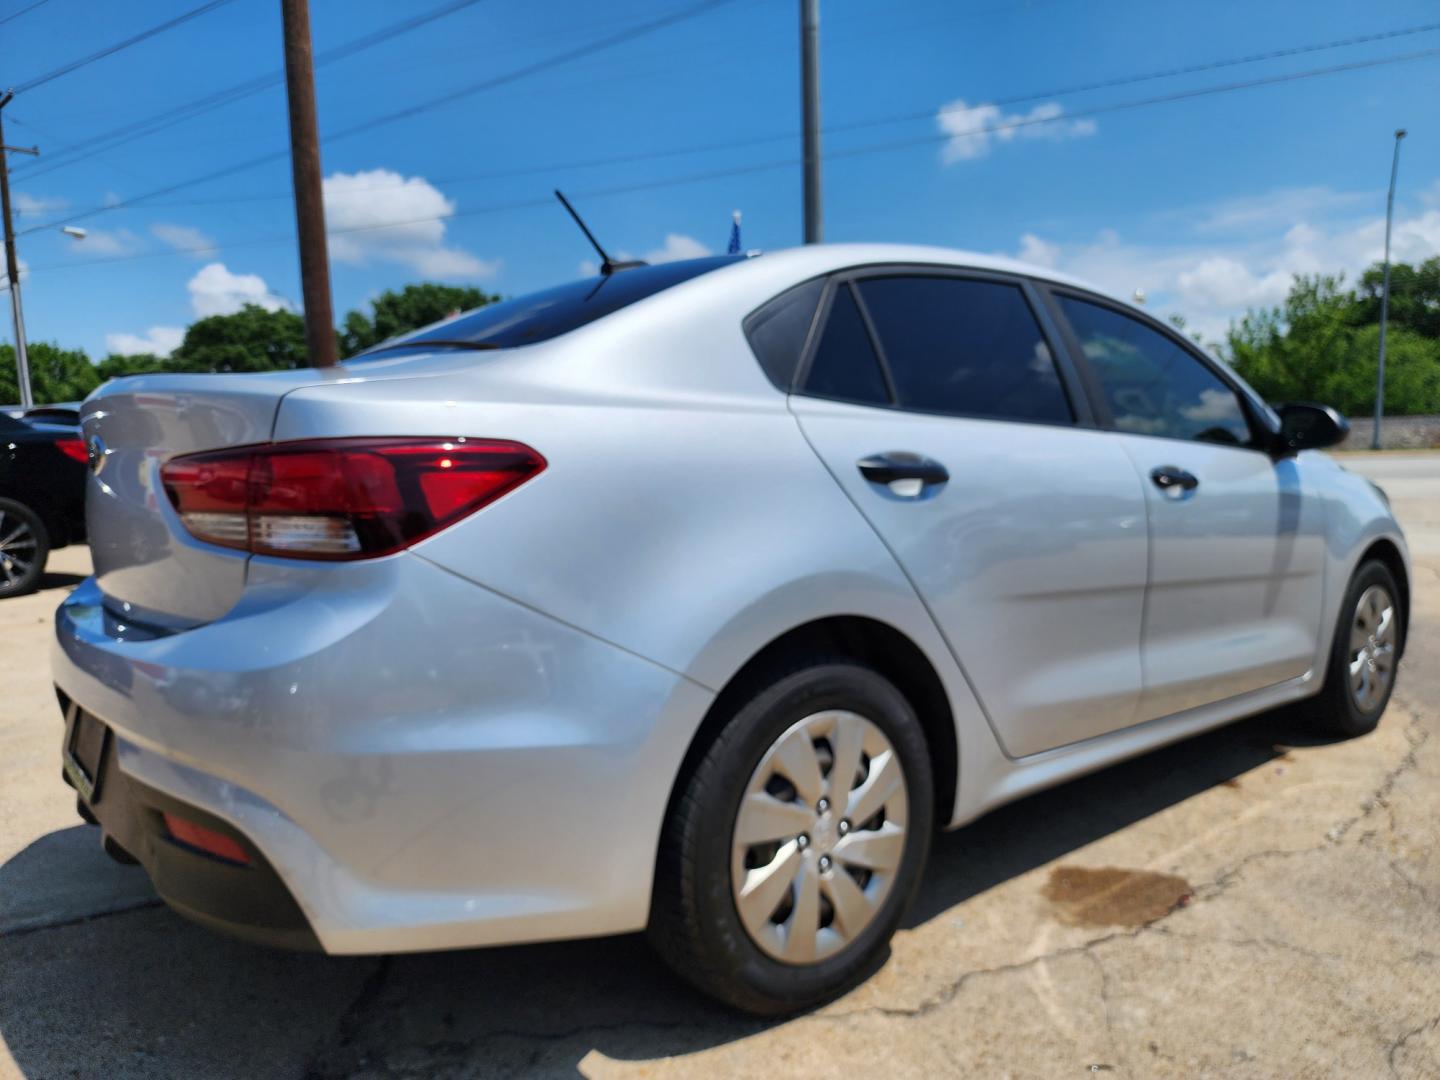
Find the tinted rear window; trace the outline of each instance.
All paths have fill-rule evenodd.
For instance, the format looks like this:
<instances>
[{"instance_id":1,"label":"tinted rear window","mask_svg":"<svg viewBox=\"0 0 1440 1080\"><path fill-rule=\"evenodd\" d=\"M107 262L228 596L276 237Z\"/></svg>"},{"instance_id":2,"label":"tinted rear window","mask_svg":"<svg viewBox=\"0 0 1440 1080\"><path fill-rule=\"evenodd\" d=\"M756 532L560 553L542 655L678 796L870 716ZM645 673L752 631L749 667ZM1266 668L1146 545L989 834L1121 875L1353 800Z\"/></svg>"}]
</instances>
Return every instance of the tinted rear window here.
<instances>
[{"instance_id":1,"label":"tinted rear window","mask_svg":"<svg viewBox=\"0 0 1440 1080\"><path fill-rule=\"evenodd\" d=\"M791 388L799 361L812 323L824 284L824 279L815 279L792 289L766 304L746 321L745 328L750 343L766 374L777 388L788 392Z\"/></svg>"},{"instance_id":2,"label":"tinted rear window","mask_svg":"<svg viewBox=\"0 0 1440 1080\"><path fill-rule=\"evenodd\" d=\"M486 306L458 318L429 326L407 337L383 344L374 351L350 358L346 363L397 355L405 351L425 351L427 340L484 344L504 348L532 344L554 338L675 285L705 273L739 261L744 256L716 256L619 271L607 277L585 279Z\"/></svg>"},{"instance_id":3,"label":"tinted rear window","mask_svg":"<svg viewBox=\"0 0 1440 1080\"><path fill-rule=\"evenodd\" d=\"M805 390L809 394L869 405L889 405L890 398L875 350L849 285L842 283L836 290L825 327L810 364Z\"/></svg>"},{"instance_id":4,"label":"tinted rear window","mask_svg":"<svg viewBox=\"0 0 1440 1080\"><path fill-rule=\"evenodd\" d=\"M953 277L915 276L867 278L857 284L882 346L901 407L950 414L1063 424L1073 422L1072 413L1047 343L1020 288L1012 284Z\"/></svg>"}]
</instances>

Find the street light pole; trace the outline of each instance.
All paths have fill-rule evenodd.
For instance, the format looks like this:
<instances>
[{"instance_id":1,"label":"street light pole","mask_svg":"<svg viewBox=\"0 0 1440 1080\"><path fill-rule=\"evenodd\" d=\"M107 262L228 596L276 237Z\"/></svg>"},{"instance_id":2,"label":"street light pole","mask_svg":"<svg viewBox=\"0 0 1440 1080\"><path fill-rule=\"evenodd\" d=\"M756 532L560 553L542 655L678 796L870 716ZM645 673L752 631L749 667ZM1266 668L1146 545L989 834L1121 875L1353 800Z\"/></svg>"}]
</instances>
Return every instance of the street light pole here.
<instances>
[{"instance_id":1,"label":"street light pole","mask_svg":"<svg viewBox=\"0 0 1440 1080\"><path fill-rule=\"evenodd\" d=\"M337 362L336 343L334 331L313 74L313 61L308 0L282 0L285 61L289 112L293 182L298 235L307 348L312 366L334 366Z\"/></svg>"},{"instance_id":2,"label":"street light pole","mask_svg":"<svg viewBox=\"0 0 1440 1080\"><path fill-rule=\"evenodd\" d=\"M13 97L13 91L5 91L0 97L0 214L3 218L5 264L9 290L14 331L17 377L21 408L29 410L33 405L18 267L12 218L8 176L8 152L14 151L32 154L39 154L35 148L7 147L4 142L3 109Z\"/></svg>"},{"instance_id":3,"label":"street light pole","mask_svg":"<svg viewBox=\"0 0 1440 1080\"><path fill-rule=\"evenodd\" d=\"M821 243L823 238L821 175L820 96L819 71L819 0L801 0L803 153L804 242L808 244Z\"/></svg>"},{"instance_id":4,"label":"street light pole","mask_svg":"<svg viewBox=\"0 0 1440 1080\"><path fill-rule=\"evenodd\" d=\"M1372 451L1381 449L1381 428L1383 412L1385 381L1386 344L1390 282L1390 253L1394 198L1401 140L1406 136L1406 129L1398 129L1395 134L1392 168L1387 198L1387 210L1385 235L1377 385L1372 442Z\"/></svg>"}]
</instances>

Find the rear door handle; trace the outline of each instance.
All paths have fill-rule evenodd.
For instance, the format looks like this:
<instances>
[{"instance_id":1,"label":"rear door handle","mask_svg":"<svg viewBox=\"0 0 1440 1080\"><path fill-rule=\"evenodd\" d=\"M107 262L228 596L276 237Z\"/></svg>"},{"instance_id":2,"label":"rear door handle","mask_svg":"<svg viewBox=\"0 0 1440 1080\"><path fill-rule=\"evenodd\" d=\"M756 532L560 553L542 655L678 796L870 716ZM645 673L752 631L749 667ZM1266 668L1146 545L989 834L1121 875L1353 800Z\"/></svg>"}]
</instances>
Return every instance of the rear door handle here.
<instances>
[{"instance_id":1,"label":"rear door handle","mask_svg":"<svg viewBox=\"0 0 1440 1080\"><path fill-rule=\"evenodd\" d=\"M857 461L857 467L867 481L887 487L892 494L902 498L918 498L928 489L947 483L949 475L945 467L937 461L912 452L892 451L868 456Z\"/></svg>"},{"instance_id":2,"label":"rear door handle","mask_svg":"<svg viewBox=\"0 0 1440 1080\"><path fill-rule=\"evenodd\" d=\"M1191 473L1176 466L1167 465L1154 468L1150 474L1152 481L1163 490L1169 491L1177 489L1182 492L1193 491L1199 484L1199 480Z\"/></svg>"}]
</instances>

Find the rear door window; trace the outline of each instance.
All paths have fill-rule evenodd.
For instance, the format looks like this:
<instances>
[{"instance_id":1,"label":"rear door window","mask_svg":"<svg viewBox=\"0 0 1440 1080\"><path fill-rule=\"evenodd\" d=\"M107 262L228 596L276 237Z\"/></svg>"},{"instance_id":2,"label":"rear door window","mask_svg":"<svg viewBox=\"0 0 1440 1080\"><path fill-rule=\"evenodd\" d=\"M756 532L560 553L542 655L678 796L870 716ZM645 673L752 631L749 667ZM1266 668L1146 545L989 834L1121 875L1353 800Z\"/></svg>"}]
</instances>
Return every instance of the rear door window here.
<instances>
[{"instance_id":1,"label":"rear door window","mask_svg":"<svg viewBox=\"0 0 1440 1080\"><path fill-rule=\"evenodd\" d=\"M791 389L824 286L824 279L816 279L789 290L763 306L746 320L745 329L749 342L767 376L776 387L787 392Z\"/></svg>"},{"instance_id":2,"label":"rear door window","mask_svg":"<svg viewBox=\"0 0 1440 1080\"><path fill-rule=\"evenodd\" d=\"M825 326L810 363L805 382L805 392L812 395L870 405L889 406L891 398L872 341L849 284L842 282L836 289Z\"/></svg>"},{"instance_id":3,"label":"rear door window","mask_svg":"<svg viewBox=\"0 0 1440 1080\"><path fill-rule=\"evenodd\" d=\"M900 407L936 413L1069 425L1075 417L1047 342L1021 287L1013 283L949 276L899 275L865 278L855 283L875 329Z\"/></svg>"}]
</instances>

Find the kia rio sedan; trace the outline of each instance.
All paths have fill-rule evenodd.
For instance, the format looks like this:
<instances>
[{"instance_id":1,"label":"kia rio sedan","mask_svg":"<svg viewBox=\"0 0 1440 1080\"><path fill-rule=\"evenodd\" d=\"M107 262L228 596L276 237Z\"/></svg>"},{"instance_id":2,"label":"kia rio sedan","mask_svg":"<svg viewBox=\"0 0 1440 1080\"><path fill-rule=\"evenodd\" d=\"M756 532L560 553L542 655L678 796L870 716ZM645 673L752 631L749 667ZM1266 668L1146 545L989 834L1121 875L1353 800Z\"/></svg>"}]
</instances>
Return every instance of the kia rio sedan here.
<instances>
[{"instance_id":1,"label":"kia rio sedan","mask_svg":"<svg viewBox=\"0 0 1440 1080\"><path fill-rule=\"evenodd\" d=\"M1405 542L1381 491L1314 450L1344 436L1344 421L1318 405L1267 406L1232 373L1160 321L1075 280L1002 259L922 247L839 245L637 268L494 304L380 346L333 369L125 379L102 386L82 407L90 464L87 516L96 572L58 609L54 666L65 718L64 772L113 854L143 863L162 896L182 914L249 939L345 954L447 949L645 930L680 975L727 1003L759 1014L793 1012L844 992L875 968L919 885L933 828L960 826L1007 800L1259 711L1308 698L1306 718L1348 736L1372 730L1387 704L1404 644L1411 575Z\"/></svg>"}]
</instances>

